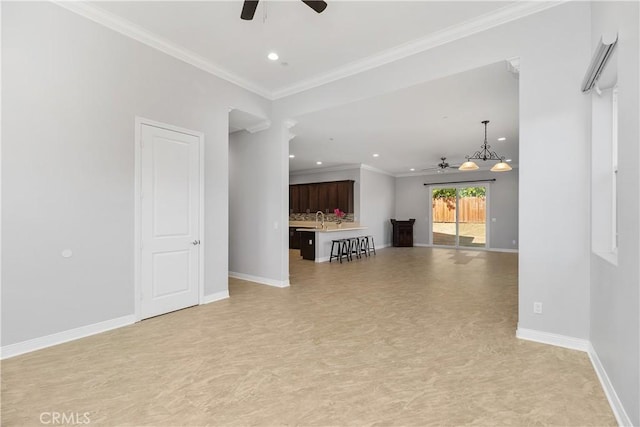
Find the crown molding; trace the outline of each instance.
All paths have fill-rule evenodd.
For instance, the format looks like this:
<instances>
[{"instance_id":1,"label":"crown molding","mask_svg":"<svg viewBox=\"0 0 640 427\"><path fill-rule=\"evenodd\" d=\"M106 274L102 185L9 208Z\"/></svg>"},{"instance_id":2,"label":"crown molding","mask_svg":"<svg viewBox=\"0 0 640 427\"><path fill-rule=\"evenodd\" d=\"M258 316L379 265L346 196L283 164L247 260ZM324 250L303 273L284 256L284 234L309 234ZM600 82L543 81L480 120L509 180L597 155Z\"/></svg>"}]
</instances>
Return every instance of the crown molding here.
<instances>
[{"instance_id":1,"label":"crown molding","mask_svg":"<svg viewBox=\"0 0 640 427\"><path fill-rule=\"evenodd\" d=\"M286 128L289 129L296 126L297 125L297 121L293 119L285 119L283 123Z\"/></svg>"},{"instance_id":2,"label":"crown molding","mask_svg":"<svg viewBox=\"0 0 640 427\"><path fill-rule=\"evenodd\" d=\"M271 94L274 99L279 99L363 72L398 60L457 40L542 11L562 4L569 0L560 0L558 1L550 1L518 2L459 24L454 25L425 37L403 44L336 69L327 73L321 74L293 85L277 89Z\"/></svg>"},{"instance_id":3,"label":"crown molding","mask_svg":"<svg viewBox=\"0 0 640 427\"><path fill-rule=\"evenodd\" d=\"M365 164L345 164L341 165L319 168L315 169L308 169L293 171L290 172L290 175L304 175L309 174L331 172L347 170L366 170L390 176L395 178L396 175L384 170Z\"/></svg>"},{"instance_id":4,"label":"crown molding","mask_svg":"<svg viewBox=\"0 0 640 427\"><path fill-rule=\"evenodd\" d=\"M511 73L515 75L518 75L520 71L520 57L514 57L512 58L506 59L507 66L507 70Z\"/></svg>"},{"instance_id":5,"label":"crown molding","mask_svg":"<svg viewBox=\"0 0 640 427\"><path fill-rule=\"evenodd\" d=\"M328 167L309 169L298 170L292 171L291 170L289 174L293 176L300 175L315 174L320 173L340 171L347 170L360 170L362 165L360 164L346 164L342 165Z\"/></svg>"},{"instance_id":6,"label":"crown molding","mask_svg":"<svg viewBox=\"0 0 640 427\"><path fill-rule=\"evenodd\" d=\"M271 120L265 120L261 122L260 122L255 125L247 127L246 130L250 133L255 133L270 128L271 124Z\"/></svg>"},{"instance_id":7,"label":"crown molding","mask_svg":"<svg viewBox=\"0 0 640 427\"><path fill-rule=\"evenodd\" d=\"M442 176L443 175L436 172L429 172L419 171L407 173L400 173L396 174L365 164L346 164L334 166L290 171L289 175L293 176L298 175L303 175L357 169L360 170L367 170L397 178L432 175ZM448 175L461 174L468 174L480 172L490 172L490 166L481 166L477 171L461 171L457 170L445 173ZM510 163L510 166L514 169L518 169L520 165Z\"/></svg>"},{"instance_id":8,"label":"crown molding","mask_svg":"<svg viewBox=\"0 0 640 427\"><path fill-rule=\"evenodd\" d=\"M389 172L372 166L365 164L361 164L360 167L361 169L366 170L373 172L390 176L395 177L395 175Z\"/></svg>"},{"instance_id":9,"label":"crown molding","mask_svg":"<svg viewBox=\"0 0 640 427\"><path fill-rule=\"evenodd\" d=\"M300 82L271 91L222 68L194 52L167 40L123 18L113 14L83 0L73 1L50 0L55 4L144 44L265 98L269 100L276 100L381 66L392 62L454 41L495 27L542 11L564 3L569 0L518 2L459 24L454 25L425 37L389 49L379 53Z\"/></svg>"},{"instance_id":10,"label":"crown molding","mask_svg":"<svg viewBox=\"0 0 640 427\"><path fill-rule=\"evenodd\" d=\"M123 18L113 14L85 1L70 1L50 0L55 4L88 19L173 57L254 93L273 101L272 93L264 88L221 68L199 55L183 47L173 43Z\"/></svg>"}]
</instances>

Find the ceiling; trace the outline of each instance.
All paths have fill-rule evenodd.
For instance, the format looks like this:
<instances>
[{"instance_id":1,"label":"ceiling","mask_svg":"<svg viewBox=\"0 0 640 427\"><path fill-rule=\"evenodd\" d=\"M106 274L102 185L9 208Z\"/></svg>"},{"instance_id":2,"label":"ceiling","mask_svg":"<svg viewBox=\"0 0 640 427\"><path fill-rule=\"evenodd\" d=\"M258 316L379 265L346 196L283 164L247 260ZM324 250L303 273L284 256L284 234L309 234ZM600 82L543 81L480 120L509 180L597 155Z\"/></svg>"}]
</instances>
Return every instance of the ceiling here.
<instances>
[{"instance_id":1,"label":"ceiling","mask_svg":"<svg viewBox=\"0 0 640 427\"><path fill-rule=\"evenodd\" d=\"M290 171L304 171L350 164L365 164L397 176L425 173L423 169L435 167L444 156L450 164L461 164L465 158L481 148L484 138L484 125L480 122L488 119L488 144L501 156L505 156L515 166L518 162L518 76L508 71L507 62L498 63L415 86L384 95L297 117L297 124L292 130L296 137L290 141L290 153L296 156L290 160ZM496 162L486 162L484 169L490 168ZM505 141L496 141L500 137L505 137ZM429 173L439 173L434 169Z\"/></svg>"},{"instance_id":2,"label":"ceiling","mask_svg":"<svg viewBox=\"0 0 640 427\"><path fill-rule=\"evenodd\" d=\"M253 21L241 21L242 0L227 1L128 1L64 2L59 4L270 99L275 99L357 73L553 6L558 2L524 1L356 1L328 0L328 8L320 15L298 0L284 1L261 0ZM321 160L324 167L352 164L366 164L395 175L418 173L437 164L444 155L450 163L461 163L467 155L479 149L483 139L482 120L489 119L489 142L498 153L517 162L518 108L517 80L508 70L504 62L378 97L296 118L299 124L291 131L297 135L290 145L295 158L290 160L290 171L319 168L315 162ZM259 131L268 121L233 110L230 115L231 132L239 130ZM266 54L273 51L279 54L279 61L269 61ZM499 136L506 136L506 142L494 141Z\"/></svg>"},{"instance_id":3,"label":"ceiling","mask_svg":"<svg viewBox=\"0 0 640 427\"><path fill-rule=\"evenodd\" d=\"M253 21L241 21L242 0L227 1L128 1L62 2L58 4L90 17L126 34L271 99L275 99L335 80L504 23L552 6L558 2L522 1L360 1L328 0L328 6L322 14L318 14L298 0L283 1L261 0ZM276 51L280 57L277 61L267 60L267 53Z\"/></svg>"}]
</instances>

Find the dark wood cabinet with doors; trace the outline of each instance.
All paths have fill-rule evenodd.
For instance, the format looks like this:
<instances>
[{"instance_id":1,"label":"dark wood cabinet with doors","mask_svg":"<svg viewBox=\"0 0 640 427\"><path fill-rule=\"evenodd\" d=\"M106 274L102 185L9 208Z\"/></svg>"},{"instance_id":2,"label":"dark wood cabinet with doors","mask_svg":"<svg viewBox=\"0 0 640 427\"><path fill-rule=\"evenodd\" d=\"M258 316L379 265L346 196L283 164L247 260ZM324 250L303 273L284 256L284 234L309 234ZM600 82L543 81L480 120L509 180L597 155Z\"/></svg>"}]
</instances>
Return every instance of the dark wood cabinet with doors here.
<instances>
[{"instance_id":1,"label":"dark wood cabinet with doors","mask_svg":"<svg viewBox=\"0 0 640 427\"><path fill-rule=\"evenodd\" d=\"M410 219L407 221L398 221L394 219L390 219L393 226L393 230L392 243L394 247L413 247L413 227L416 219Z\"/></svg>"},{"instance_id":2,"label":"dark wood cabinet with doors","mask_svg":"<svg viewBox=\"0 0 640 427\"><path fill-rule=\"evenodd\" d=\"M320 184L308 184L309 201L309 205L308 209L309 209L311 213L317 212L319 209L319 190Z\"/></svg>"},{"instance_id":3,"label":"dark wood cabinet with doors","mask_svg":"<svg viewBox=\"0 0 640 427\"><path fill-rule=\"evenodd\" d=\"M346 213L354 213L354 180L340 181L324 182L304 184L296 184L290 185L289 195L290 213L313 213L320 211L327 213L333 213L333 210L337 208Z\"/></svg>"},{"instance_id":4,"label":"dark wood cabinet with doors","mask_svg":"<svg viewBox=\"0 0 640 427\"><path fill-rule=\"evenodd\" d=\"M296 231L296 227L289 227L289 248L292 249L300 249L300 232Z\"/></svg>"},{"instance_id":5,"label":"dark wood cabinet with doors","mask_svg":"<svg viewBox=\"0 0 640 427\"><path fill-rule=\"evenodd\" d=\"M308 260L315 260L315 232L302 231L300 234L300 252L303 259Z\"/></svg>"},{"instance_id":6,"label":"dark wood cabinet with doors","mask_svg":"<svg viewBox=\"0 0 640 427\"><path fill-rule=\"evenodd\" d=\"M298 210L295 212L300 212L305 213L303 212L311 211L309 203L309 186L305 185L299 185L299 197Z\"/></svg>"},{"instance_id":7,"label":"dark wood cabinet with doors","mask_svg":"<svg viewBox=\"0 0 640 427\"><path fill-rule=\"evenodd\" d=\"M344 212L351 213L354 211L354 190L353 181L342 181L338 182L337 189L337 206L340 210Z\"/></svg>"},{"instance_id":8,"label":"dark wood cabinet with doors","mask_svg":"<svg viewBox=\"0 0 640 427\"><path fill-rule=\"evenodd\" d=\"M328 213L332 213L334 208L338 207L338 182L328 182L322 184L322 188L319 194L319 203L323 212Z\"/></svg>"},{"instance_id":9,"label":"dark wood cabinet with doors","mask_svg":"<svg viewBox=\"0 0 640 427\"><path fill-rule=\"evenodd\" d=\"M293 185L289 185L289 209L290 213L300 212L300 191L299 186Z\"/></svg>"}]
</instances>

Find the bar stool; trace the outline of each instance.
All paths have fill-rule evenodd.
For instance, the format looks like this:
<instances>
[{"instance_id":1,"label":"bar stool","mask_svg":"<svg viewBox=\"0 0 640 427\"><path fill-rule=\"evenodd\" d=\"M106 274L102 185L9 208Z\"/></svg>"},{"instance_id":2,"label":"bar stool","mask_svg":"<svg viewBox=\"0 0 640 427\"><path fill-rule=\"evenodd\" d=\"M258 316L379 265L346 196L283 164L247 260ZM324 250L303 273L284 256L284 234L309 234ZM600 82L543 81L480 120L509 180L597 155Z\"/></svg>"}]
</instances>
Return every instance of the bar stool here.
<instances>
[{"instance_id":1,"label":"bar stool","mask_svg":"<svg viewBox=\"0 0 640 427\"><path fill-rule=\"evenodd\" d=\"M376 254L375 245L373 236L371 235L369 235L364 237L368 238L367 239L367 250L369 254L370 254L372 250L375 256Z\"/></svg>"},{"instance_id":2,"label":"bar stool","mask_svg":"<svg viewBox=\"0 0 640 427\"><path fill-rule=\"evenodd\" d=\"M359 248L360 254L363 254L368 257L369 255L368 250L369 252L369 243L368 236L358 236L359 244Z\"/></svg>"},{"instance_id":3,"label":"bar stool","mask_svg":"<svg viewBox=\"0 0 640 427\"><path fill-rule=\"evenodd\" d=\"M353 238L349 238L349 253L351 257L352 260L353 258L353 254L355 254L357 258L361 258L360 249L360 239L357 237L351 237Z\"/></svg>"},{"instance_id":4,"label":"bar stool","mask_svg":"<svg viewBox=\"0 0 640 427\"><path fill-rule=\"evenodd\" d=\"M346 258L347 262L352 260L351 251L350 239L346 238L344 239L340 239L341 245L341 255ZM342 262L342 258L341 257L340 262Z\"/></svg>"},{"instance_id":5,"label":"bar stool","mask_svg":"<svg viewBox=\"0 0 640 427\"><path fill-rule=\"evenodd\" d=\"M341 264L344 257L350 262L350 256L349 252L350 248L348 239L339 239L337 240L332 240L331 252L329 262L331 262L334 258L339 260Z\"/></svg>"},{"instance_id":6,"label":"bar stool","mask_svg":"<svg viewBox=\"0 0 640 427\"><path fill-rule=\"evenodd\" d=\"M341 260L341 244L340 240L332 240L332 244L331 249L329 262L331 262L333 258L335 258Z\"/></svg>"}]
</instances>

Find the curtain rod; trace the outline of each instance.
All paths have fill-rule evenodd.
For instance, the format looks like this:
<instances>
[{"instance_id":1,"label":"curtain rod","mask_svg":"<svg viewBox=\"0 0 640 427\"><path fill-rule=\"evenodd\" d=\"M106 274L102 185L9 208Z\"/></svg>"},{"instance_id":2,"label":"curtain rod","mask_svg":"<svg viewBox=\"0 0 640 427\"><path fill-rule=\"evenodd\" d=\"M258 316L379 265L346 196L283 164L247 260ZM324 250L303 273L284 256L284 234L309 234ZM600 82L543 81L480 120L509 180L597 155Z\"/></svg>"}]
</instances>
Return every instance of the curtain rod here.
<instances>
[{"instance_id":1,"label":"curtain rod","mask_svg":"<svg viewBox=\"0 0 640 427\"><path fill-rule=\"evenodd\" d=\"M467 183L488 182L494 182L497 180L494 178L492 179L475 180L463 181L455 181L447 182L427 183L422 184L426 186L428 185L432 185L451 184Z\"/></svg>"}]
</instances>

